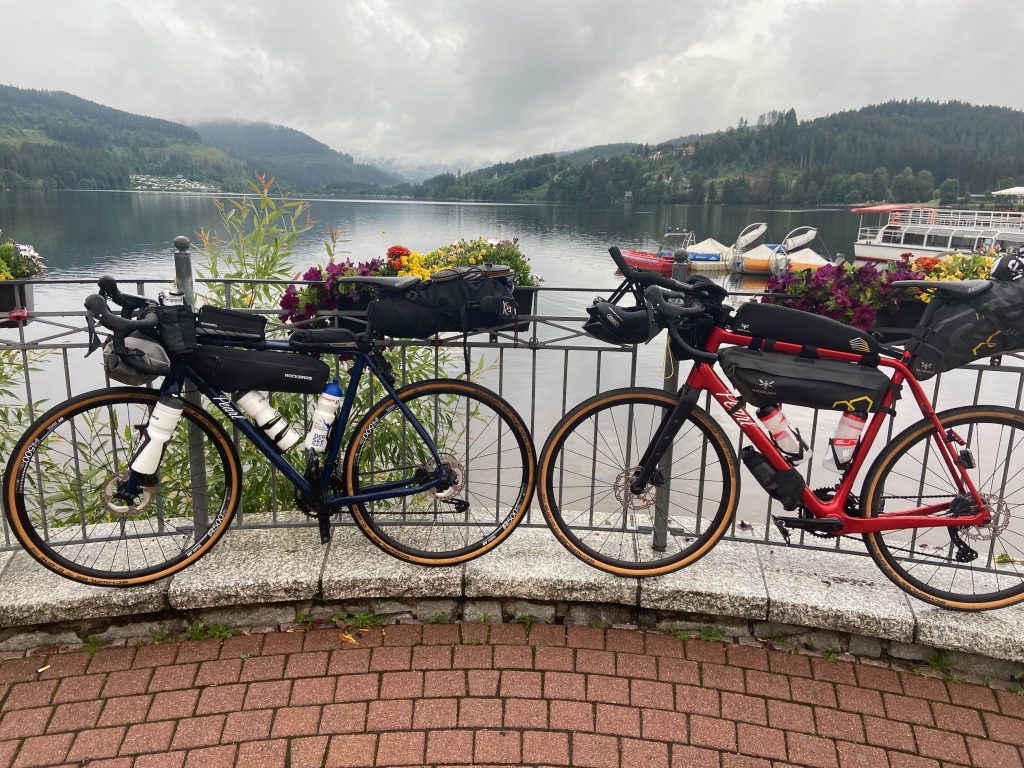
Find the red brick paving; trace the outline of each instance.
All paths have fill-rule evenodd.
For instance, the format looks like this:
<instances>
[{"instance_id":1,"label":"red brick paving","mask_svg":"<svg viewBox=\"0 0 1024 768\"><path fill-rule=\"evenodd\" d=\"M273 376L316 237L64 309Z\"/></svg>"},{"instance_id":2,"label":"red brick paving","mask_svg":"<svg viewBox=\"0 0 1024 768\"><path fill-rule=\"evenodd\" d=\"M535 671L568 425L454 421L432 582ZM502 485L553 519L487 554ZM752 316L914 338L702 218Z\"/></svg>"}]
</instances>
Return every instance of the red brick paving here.
<instances>
[{"instance_id":1,"label":"red brick paving","mask_svg":"<svg viewBox=\"0 0 1024 768\"><path fill-rule=\"evenodd\" d=\"M153 646L105 648L92 655L78 651L7 660L0 665L0 766L88 766L92 768L202 768L250 766L265 768L496 765L682 768L938 768L945 766L1024 768L1024 696L860 663L837 662L771 650L633 631L518 625L400 625L362 633L354 645L334 630L284 632Z\"/></svg>"}]
</instances>

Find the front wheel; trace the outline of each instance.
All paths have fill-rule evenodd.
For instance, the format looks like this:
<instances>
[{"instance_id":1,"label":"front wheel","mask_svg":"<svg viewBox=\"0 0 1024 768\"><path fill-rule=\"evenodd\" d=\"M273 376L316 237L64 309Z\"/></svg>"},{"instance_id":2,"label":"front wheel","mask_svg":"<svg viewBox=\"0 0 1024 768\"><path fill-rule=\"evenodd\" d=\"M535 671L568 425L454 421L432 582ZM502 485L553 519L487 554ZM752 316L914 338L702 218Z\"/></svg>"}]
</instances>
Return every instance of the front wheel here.
<instances>
[{"instance_id":1,"label":"front wheel","mask_svg":"<svg viewBox=\"0 0 1024 768\"><path fill-rule=\"evenodd\" d=\"M975 467L965 470L984 500L992 519L984 526L936 527L883 531L864 535L868 550L878 566L896 585L915 597L944 608L964 610L994 609L1024 601L1024 414L1014 409L994 406L971 406L946 411L937 415L945 431L951 430L967 444L954 444L954 452L969 451ZM937 434L930 420L922 420L897 435L876 459L866 476L862 498L865 518L880 517L930 505L945 507L935 515L946 518L953 514L975 515L975 503L960 491L939 450ZM974 559L953 541L955 536L977 555Z\"/></svg>"},{"instance_id":2,"label":"front wheel","mask_svg":"<svg viewBox=\"0 0 1024 768\"><path fill-rule=\"evenodd\" d=\"M650 576L670 572L691 564L708 552L725 531L736 505L739 484L737 458L726 436L706 411L696 406L678 431L668 453L660 460L658 476L640 494L631 493L629 485L659 425L675 408L677 397L655 389L628 388L600 394L578 405L558 422L541 453L539 499L548 523L562 544L575 556L595 567L620 576Z\"/></svg>"},{"instance_id":3,"label":"front wheel","mask_svg":"<svg viewBox=\"0 0 1024 768\"><path fill-rule=\"evenodd\" d=\"M532 500L536 455L527 427L512 406L490 390L470 382L455 380L433 380L406 386L397 393L431 437L450 478L449 488L430 490L408 496L354 504L352 510L355 521L370 540L388 554L411 563L434 566L459 564L479 556L499 545L519 523ZM437 467L430 451L392 397L380 400L356 426L343 463L343 478L348 495L367 493L372 487L436 474Z\"/></svg>"},{"instance_id":4,"label":"front wheel","mask_svg":"<svg viewBox=\"0 0 1024 768\"><path fill-rule=\"evenodd\" d=\"M224 533L240 501L241 467L226 433L206 412L186 401L182 419L166 446L157 474L144 486L134 504L126 507L113 496L118 484L128 476L128 464L145 436L144 428L160 395L155 389L115 388L80 395L49 410L33 423L15 446L3 477L3 499L10 528L29 554L45 567L72 580L93 585L122 587L148 583L178 572L205 554ZM201 449L190 453L190 434Z\"/></svg>"}]
</instances>

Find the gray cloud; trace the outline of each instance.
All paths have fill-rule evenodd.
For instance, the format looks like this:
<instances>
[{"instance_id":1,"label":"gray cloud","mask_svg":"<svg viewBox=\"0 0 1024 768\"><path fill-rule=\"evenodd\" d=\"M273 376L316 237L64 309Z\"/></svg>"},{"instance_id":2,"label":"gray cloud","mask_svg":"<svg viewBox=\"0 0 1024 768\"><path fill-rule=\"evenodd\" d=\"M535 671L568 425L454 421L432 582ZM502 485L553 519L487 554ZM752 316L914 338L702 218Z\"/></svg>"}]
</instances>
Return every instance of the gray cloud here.
<instances>
[{"instance_id":1,"label":"gray cloud","mask_svg":"<svg viewBox=\"0 0 1024 768\"><path fill-rule=\"evenodd\" d=\"M6 48L0 83L64 91L125 110L186 122L223 117L265 120L294 127L358 158L392 157L410 163L458 163L466 167L540 152L618 141L658 141L688 133L716 130L771 109L795 107L801 119L896 98L954 99L1024 108L1016 49L1024 34L1024 4L991 0L723 0L703 2L517 0L514 4L470 0L271 3L259 0L99 1L0 0Z\"/></svg>"}]
</instances>

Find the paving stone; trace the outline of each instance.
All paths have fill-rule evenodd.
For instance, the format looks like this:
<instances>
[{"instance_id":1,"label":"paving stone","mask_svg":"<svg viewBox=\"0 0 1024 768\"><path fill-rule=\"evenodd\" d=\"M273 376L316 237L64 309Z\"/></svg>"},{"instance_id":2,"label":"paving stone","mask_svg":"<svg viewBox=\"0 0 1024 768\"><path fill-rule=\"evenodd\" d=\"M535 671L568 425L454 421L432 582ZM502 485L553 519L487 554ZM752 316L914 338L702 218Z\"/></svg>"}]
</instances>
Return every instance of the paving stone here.
<instances>
[{"instance_id":1,"label":"paving stone","mask_svg":"<svg viewBox=\"0 0 1024 768\"><path fill-rule=\"evenodd\" d=\"M327 600L392 599L403 601L408 598L459 598L462 594L462 567L423 567L401 561L386 554L373 545L355 528L334 528L332 541L324 565L322 577L323 598ZM496 556L500 549L487 556Z\"/></svg>"},{"instance_id":2,"label":"paving stone","mask_svg":"<svg viewBox=\"0 0 1024 768\"><path fill-rule=\"evenodd\" d=\"M467 597L486 597L546 601L551 600L616 603L636 605L637 579L617 577L586 565L564 549L547 529L529 529L520 527L498 548L486 556L466 563L465 593Z\"/></svg>"},{"instance_id":3,"label":"paving stone","mask_svg":"<svg viewBox=\"0 0 1024 768\"><path fill-rule=\"evenodd\" d=\"M679 571L661 576L644 579L641 583L640 606L644 608L680 611L763 620L768 618L768 597L755 545L721 540L709 553L696 563Z\"/></svg>"},{"instance_id":4,"label":"paving stone","mask_svg":"<svg viewBox=\"0 0 1024 768\"><path fill-rule=\"evenodd\" d=\"M229 532L207 556L173 578L169 594L171 605L180 609L188 609L305 600L313 597L319 592L319 579L327 548L320 544L318 532L312 528L280 528L273 529L237 530Z\"/></svg>"},{"instance_id":5,"label":"paving stone","mask_svg":"<svg viewBox=\"0 0 1024 768\"><path fill-rule=\"evenodd\" d=\"M774 621L908 642L914 640L914 617L905 594L885 578L870 559L853 554L781 547L758 547L770 603L769 618Z\"/></svg>"},{"instance_id":6,"label":"paving stone","mask_svg":"<svg viewBox=\"0 0 1024 768\"><path fill-rule=\"evenodd\" d=\"M918 601L910 601L917 624L916 639L918 643L935 648L968 652L1016 662L1024 662L1024 604L992 611L965 612L944 610Z\"/></svg>"},{"instance_id":7,"label":"paving stone","mask_svg":"<svg viewBox=\"0 0 1024 768\"><path fill-rule=\"evenodd\" d=\"M39 565L25 551L13 554L2 574L2 590L3 598L0 602L0 627L34 625L63 621L124 616L161 611L167 607L168 581L137 587L118 589L89 586L63 578Z\"/></svg>"}]
</instances>

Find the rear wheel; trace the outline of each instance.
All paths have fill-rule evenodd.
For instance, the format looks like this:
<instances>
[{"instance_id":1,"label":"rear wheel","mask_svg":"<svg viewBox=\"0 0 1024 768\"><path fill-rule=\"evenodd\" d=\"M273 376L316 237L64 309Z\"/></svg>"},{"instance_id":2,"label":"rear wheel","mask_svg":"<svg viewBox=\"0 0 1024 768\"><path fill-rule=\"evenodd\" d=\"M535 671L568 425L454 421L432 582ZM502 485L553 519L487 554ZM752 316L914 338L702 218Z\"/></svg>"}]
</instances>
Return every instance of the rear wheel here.
<instances>
[{"instance_id":1,"label":"rear wheel","mask_svg":"<svg viewBox=\"0 0 1024 768\"><path fill-rule=\"evenodd\" d=\"M144 437L144 426L160 395L156 390L117 388L84 394L52 408L33 423L12 452L3 479L3 498L11 530L32 557L54 572L82 583L106 586L129 586L152 582L179 571L202 557L225 532L240 501L241 467L226 433L205 411L185 402L182 420L166 446L155 481L145 486L133 506L125 506L112 497L118 483L127 477L129 462ZM203 447L202 463L190 462L189 427Z\"/></svg>"},{"instance_id":2,"label":"rear wheel","mask_svg":"<svg viewBox=\"0 0 1024 768\"><path fill-rule=\"evenodd\" d=\"M499 545L519 523L532 500L536 457L527 427L511 405L491 391L472 383L458 380L433 380L404 387L397 393L431 437L452 481L448 489L435 489L408 496L352 505L354 519L369 540L394 557L421 565L454 565L477 557ZM430 476L437 470L431 453L395 401L386 397L373 407L355 429L343 465L344 484L350 496L365 492L368 487L402 481L415 475Z\"/></svg>"},{"instance_id":3,"label":"rear wheel","mask_svg":"<svg viewBox=\"0 0 1024 768\"><path fill-rule=\"evenodd\" d=\"M659 424L674 408L678 398L659 390L631 388L601 394L572 409L555 427L542 452L540 462L540 502L550 526L562 544L585 563L620 576L649 576L673 571L690 564L708 552L725 531L736 505L739 481L737 458L722 430L704 410L696 406L680 428L667 455L658 467L662 478L637 495L629 491L630 482ZM665 541L656 540L656 530L664 527ZM660 515L665 526L655 523Z\"/></svg>"},{"instance_id":4,"label":"rear wheel","mask_svg":"<svg viewBox=\"0 0 1024 768\"><path fill-rule=\"evenodd\" d=\"M877 564L894 583L915 597L945 608L975 610L1004 607L1024 600L1024 414L1010 408L969 406L938 414L944 430L953 430L967 445L953 445L956 451L969 450L975 466L967 471L986 504L992 519L983 526L940 527L896 530L865 534L866 546ZM945 518L955 514L974 515L976 510L974 502L960 493L940 453L932 423L925 419L899 434L877 458L864 481L864 516L871 518L933 504L953 505L936 515ZM971 556L965 547L977 554L973 559L960 561ZM951 531L964 545L955 543Z\"/></svg>"}]
</instances>

